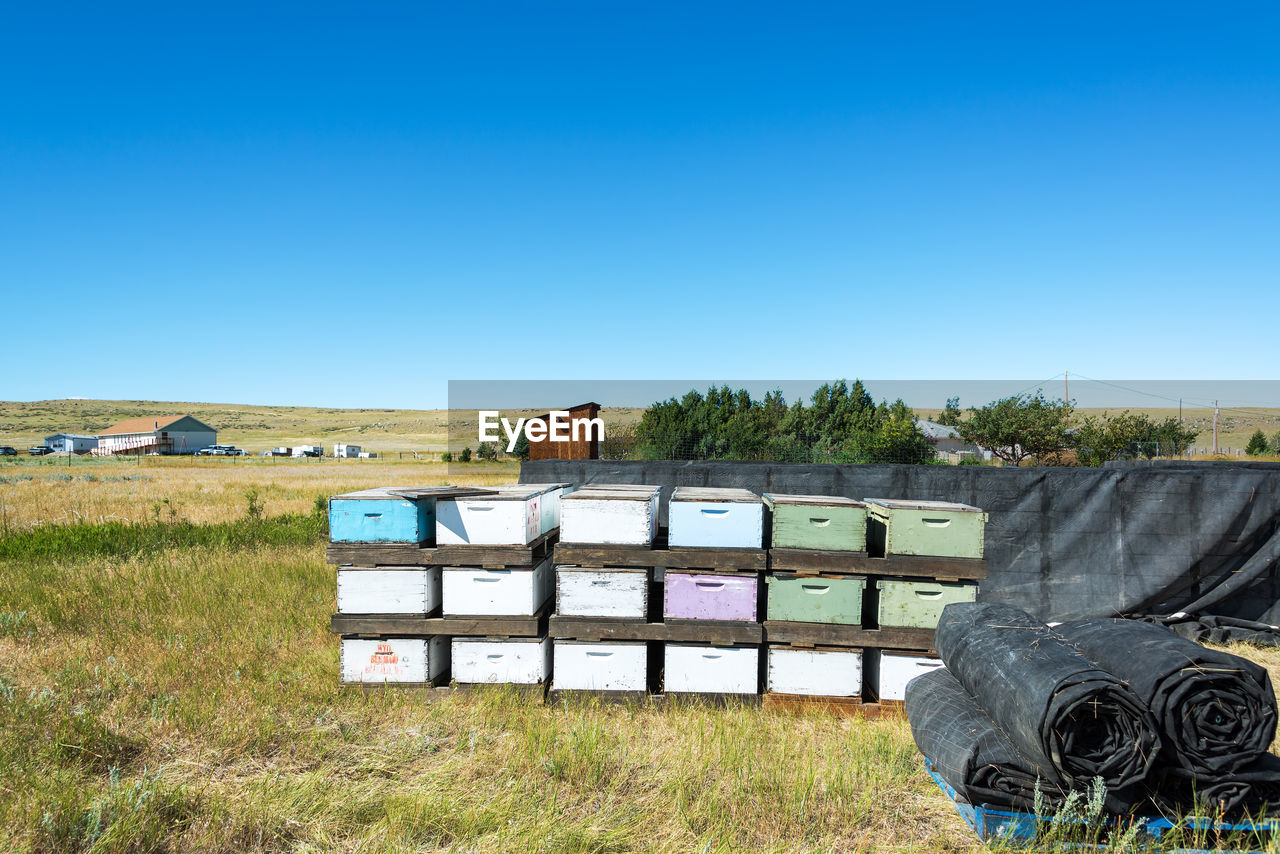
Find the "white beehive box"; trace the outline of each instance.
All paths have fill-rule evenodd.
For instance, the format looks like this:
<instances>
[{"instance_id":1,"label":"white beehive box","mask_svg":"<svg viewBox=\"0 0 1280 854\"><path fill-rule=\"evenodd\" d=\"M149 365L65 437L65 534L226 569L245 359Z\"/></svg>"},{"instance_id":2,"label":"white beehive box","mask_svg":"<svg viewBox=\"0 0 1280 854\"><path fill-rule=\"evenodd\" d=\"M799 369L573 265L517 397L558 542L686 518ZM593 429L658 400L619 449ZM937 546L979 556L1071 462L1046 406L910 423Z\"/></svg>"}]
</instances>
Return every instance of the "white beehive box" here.
<instances>
[{"instance_id":1,"label":"white beehive box","mask_svg":"<svg viewBox=\"0 0 1280 854\"><path fill-rule=\"evenodd\" d=\"M759 648L754 646L719 646L667 643L665 647L663 686L666 693L758 694L759 689Z\"/></svg>"},{"instance_id":2,"label":"white beehive box","mask_svg":"<svg viewBox=\"0 0 1280 854\"><path fill-rule=\"evenodd\" d=\"M511 484L492 487L493 492L486 495L439 499L436 505L436 545L526 545L558 526L560 498L563 484Z\"/></svg>"},{"instance_id":3,"label":"white beehive box","mask_svg":"<svg viewBox=\"0 0 1280 854\"><path fill-rule=\"evenodd\" d=\"M365 567L343 566L337 571L337 611L342 614L418 614L427 615L432 613L441 605L441 568L437 566L429 567Z\"/></svg>"},{"instance_id":4,"label":"white beehive box","mask_svg":"<svg viewBox=\"0 0 1280 854\"><path fill-rule=\"evenodd\" d=\"M560 541L567 543L590 543L620 545L650 545L656 536L658 524L660 486L633 486L589 485L562 497L560 529Z\"/></svg>"},{"instance_id":5,"label":"white beehive box","mask_svg":"<svg viewBox=\"0 0 1280 854\"><path fill-rule=\"evenodd\" d=\"M551 640L546 638L475 639L457 637L452 641L452 675L455 682L467 684L539 684L546 680L551 670Z\"/></svg>"},{"instance_id":6,"label":"white beehive box","mask_svg":"<svg viewBox=\"0 0 1280 854\"><path fill-rule=\"evenodd\" d=\"M644 619L648 612L649 570L644 568L610 568L602 569L561 566L556 568L556 614L567 616Z\"/></svg>"},{"instance_id":7,"label":"white beehive box","mask_svg":"<svg viewBox=\"0 0 1280 854\"><path fill-rule=\"evenodd\" d=\"M879 659L877 692L879 700L904 701L906 684L918 676L944 666L939 658L907 653L886 652L880 653Z\"/></svg>"},{"instance_id":8,"label":"white beehive box","mask_svg":"<svg viewBox=\"0 0 1280 854\"><path fill-rule=\"evenodd\" d=\"M442 572L442 613L446 616L531 616L537 614L552 593L554 575L550 557L533 566L487 569L472 567L443 567Z\"/></svg>"},{"instance_id":9,"label":"white beehive box","mask_svg":"<svg viewBox=\"0 0 1280 854\"><path fill-rule=\"evenodd\" d=\"M552 688L558 690L581 690L642 692L646 690L647 658L646 644L642 642L602 643L556 640L554 644L554 662Z\"/></svg>"},{"instance_id":10,"label":"white beehive box","mask_svg":"<svg viewBox=\"0 0 1280 854\"><path fill-rule=\"evenodd\" d=\"M673 492L669 507L669 545L678 547L761 548L763 541L763 524L764 506L759 496L744 489L726 488L678 487Z\"/></svg>"},{"instance_id":11,"label":"white beehive box","mask_svg":"<svg viewBox=\"0 0 1280 854\"><path fill-rule=\"evenodd\" d=\"M377 639L343 638L341 642L341 682L349 684L409 683L420 684L430 683L449 669L449 647L447 638L438 636L429 638L391 638Z\"/></svg>"},{"instance_id":12,"label":"white beehive box","mask_svg":"<svg viewBox=\"0 0 1280 854\"><path fill-rule=\"evenodd\" d=\"M862 688L862 651L855 649L799 649L772 645L768 650L766 685L769 692L813 696L846 697L860 697Z\"/></svg>"}]
</instances>

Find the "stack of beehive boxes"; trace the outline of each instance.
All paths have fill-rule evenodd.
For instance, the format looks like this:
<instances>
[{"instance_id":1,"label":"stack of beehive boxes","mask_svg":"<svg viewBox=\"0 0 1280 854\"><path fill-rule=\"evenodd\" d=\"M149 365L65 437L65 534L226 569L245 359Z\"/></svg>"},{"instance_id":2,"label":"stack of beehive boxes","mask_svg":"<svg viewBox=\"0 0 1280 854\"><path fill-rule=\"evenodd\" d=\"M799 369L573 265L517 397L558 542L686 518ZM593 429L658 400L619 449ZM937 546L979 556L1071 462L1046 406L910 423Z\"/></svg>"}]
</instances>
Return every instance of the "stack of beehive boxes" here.
<instances>
[{"instance_id":1,"label":"stack of beehive boxes","mask_svg":"<svg viewBox=\"0 0 1280 854\"><path fill-rule=\"evenodd\" d=\"M978 590L976 581L938 577L945 573L963 574L948 567L963 568L966 561L979 561L983 558L986 514L974 507L953 502L882 499L868 499L868 540L873 554L891 560L895 558L919 559L918 565L934 569L931 575L911 575L909 562L898 561L895 566L909 569L904 574L875 580L876 623L881 630L914 629L933 634L944 607L953 602L974 601ZM897 702L904 700L906 684L914 677L943 665L932 651L932 641L912 647L880 650L868 662L879 700Z\"/></svg>"},{"instance_id":2,"label":"stack of beehive boxes","mask_svg":"<svg viewBox=\"0 0 1280 854\"><path fill-rule=\"evenodd\" d=\"M330 561L338 564L338 611L331 624L342 636L342 682L350 684L437 684L451 677L455 683L543 684L550 674L550 645L545 628L546 607L553 586L549 551L559 524L559 504L563 483L467 489L436 487L405 489L384 488L337 496L330 500Z\"/></svg>"},{"instance_id":3,"label":"stack of beehive boxes","mask_svg":"<svg viewBox=\"0 0 1280 854\"><path fill-rule=\"evenodd\" d=\"M764 494L764 501L769 511L771 548L833 553L837 559L821 570L773 570L767 580L766 625L770 627L766 689L772 696L802 699L825 698L833 702L857 702L863 697L864 649L850 633L863 627L866 577L840 561L839 557L861 558L866 556L867 512L865 503L839 496Z\"/></svg>"},{"instance_id":4,"label":"stack of beehive boxes","mask_svg":"<svg viewBox=\"0 0 1280 854\"><path fill-rule=\"evenodd\" d=\"M973 600L985 571L983 548L985 513L967 505L939 502L752 493L739 489L677 487L671 495L667 536L659 530L659 486L592 485L572 493L563 483L479 488L374 489L332 498L330 561L337 564L338 611L330 627L342 636L342 680L351 684L504 683L629 696L668 695L763 696L782 705L816 702L841 705L900 701L909 679L941 664L932 653L934 628L946 603Z\"/></svg>"},{"instance_id":5,"label":"stack of beehive boxes","mask_svg":"<svg viewBox=\"0 0 1280 854\"><path fill-rule=\"evenodd\" d=\"M588 485L565 497L562 509L561 539L568 542L650 550L658 530L660 488L656 486ZM630 635L624 630L616 640L570 631L554 640L553 688L558 691L586 691L642 695L650 688L650 645L641 632ZM654 566L556 566L556 616L581 621L613 621L619 628L648 623Z\"/></svg>"},{"instance_id":6,"label":"stack of beehive boxes","mask_svg":"<svg viewBox=\"0 0 1280 854\"><path fill-rule=\"evenodd\" d=\"M744 489L677 487L673 492L669 508L669 550L684 554L683 568L668 568L664 575L664 620L669 621L708 621L714 629L716 623L751 625L758 623L762 572L733 557L736 550L754 551L763 548L763 507L758 496ZM664 692L719 695L751 695L759 693L760 643L670 642L665 643L663 679Z\"/></svg>"}]
</instances>

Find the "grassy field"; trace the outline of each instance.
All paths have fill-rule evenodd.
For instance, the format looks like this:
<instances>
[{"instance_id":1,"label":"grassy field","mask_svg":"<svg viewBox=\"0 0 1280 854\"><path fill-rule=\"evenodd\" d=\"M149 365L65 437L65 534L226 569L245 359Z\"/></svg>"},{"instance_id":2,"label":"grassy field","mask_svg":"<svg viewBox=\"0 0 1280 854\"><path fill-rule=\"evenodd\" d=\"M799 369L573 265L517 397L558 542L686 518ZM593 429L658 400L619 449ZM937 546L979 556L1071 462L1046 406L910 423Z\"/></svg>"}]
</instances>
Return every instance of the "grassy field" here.
<instances>
[{"instance_id":1,"label":"grassy field","mask_svg":"<svg viewBox=\"0 0 1280 854\"><path fill-rule=\"evenodd\" d=\"M924 774L904 722L783 716L748 708L543 707L501 690L426 704L414 691L358 691L338 687L338 642L326 627L333 609L334 574L324 562L321 517L313 513L316 495L383 482L441 482L439 465L331 463L273 466L164 461L118 470L146 480L56 480L40 475L2 487L16 520L0 537L0 851L619 851L834 850L970 851L975 845ZM510 479L512 473L479 468L470 482ZM262 507L252 510L244 492L261 494Z\"/></svg>"},{"instance_id":2,"label":"grassy field","mask_svg":"<svg viewBox=\"0 0 1280 854\"><path fill-rule=\"evenodd\" d=\"M219 404L129 401L59 400L31 402L0 402L0 445L11 445L22 450L42 442L45 436L61 432L95 434L126 417L191 414L219 430L219 442L239 446L254 453L278 446L321 444L330 449L337 442L359 444L363 449L391 455L413 451L433 453L476 446L477 421L473 413L451 415L445 410L339 409L296 407L272 407ZM1224 410L1219 423L1219 448L1243 449L1254 431L1261 428L1269 439L1280 431L1280 409ZM1202 431L1196 446L1211 447L1212 411L1187 408L1184 422ZM643 410L632 408L607 408L601 412L608 425L626 425L638 421ZM1156 419L1179 415L1176 409L1132 408ZM1079 409L1078 416L1118 414L1117 410ZM547 410L503 413L509 417L536 415ZM916 413L925 418L936 417L938 410L920 409Z\"/></svg>"},{"instance_id":3,"label":"grassy field","mask_svg":"<svg viewBox=\"0 0 1280 854\"><path fill-rule=\"evenodd\" d=\"M324 531L315 496L378 483L443 483L439 464L145 460L143 464L87 467L98 479L57 480L57 467L22 466L32 479L0 485L12 522L0 535L0 850L25 852L377 852L880 851L965 852L982 850L925 774L905 723L786 715L752 708L543 706L502 690L427 703L414 690L362 691L338 687L338 641L326 627L334 606L334 572L323 559ZM514 478L510 468L478 465L464 481L490 483ZM1249 652L1280 678L1280 653Z\"/></svg>"},{"instance_id":4,"label":"grassy field","mask_svg":"<svg viewBox=\"0 0 1280 854\"><path fill-rule=\"evenodd\" d=\"M190 414L218 430L218 442L243 448L255 454L273 447L320 444L331 450L334 443L350 443L384 455L412 451L438 453L450 448L456 452L466 445L476 449L477 418L474 413L451 420L449 410L343 409L171 402L71 400L26 402L0 401L0 445L10 445L22 450L43 443L45 436L61 433L95 435L125 418ZM602 411L607 424L623 424L638 420L641 409L614 408ZM546 413L546 409L504 412L508 418Z\"/></svg>"}]
</instances>

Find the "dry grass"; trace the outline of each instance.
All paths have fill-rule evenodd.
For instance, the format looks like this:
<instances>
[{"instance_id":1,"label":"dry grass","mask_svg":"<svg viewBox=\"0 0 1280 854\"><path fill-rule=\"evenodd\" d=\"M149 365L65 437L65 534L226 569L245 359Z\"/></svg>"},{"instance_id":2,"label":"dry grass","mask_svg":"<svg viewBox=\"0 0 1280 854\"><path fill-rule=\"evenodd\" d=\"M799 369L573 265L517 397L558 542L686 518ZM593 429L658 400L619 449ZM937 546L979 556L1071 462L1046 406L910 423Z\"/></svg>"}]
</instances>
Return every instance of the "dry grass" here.
<instances>
[{"instance_id":1,"label":"dry grass","mask_svg":"<svg viewBox=\"0 0 1280 854\"><path fill-rule=\"evenodd\" d=\"M320 444L330 450L335 443L359 444L364 450L388 454L413 451L438 453L448 449L458 451L467 445L476 450L478 420L475 412L451 413L447 410L344 409L177 402L70 400L25 402L0 401L0 445L10 445L21 450L43 443L44 437L60 432L93 435L128 417L190 414L217 429L219 443L238 445L254 454L275 447ZM624 424L638 420L641 409L611 408L602 411L607 424ZM545 413L545 409L503 413L511 417Z\"/></svg>"},{"instance_id":2,"label":"dry grass","mask_svg":"<svg viewBox=\"0 0 1280 854\"><path fill-rule=\"evenodd\" d=\"M26 851L612 851L657 850L969 851L976 846L924 774L905 723L782 716L747 708L544 707L503 691L424 704L415 692L343 690L337 684L337 639L327 632L334 578L318 544L308 548L169 552L123 562L72 559L34 567L0 564L0 597L11 615L0 641L0 849Z\"/></svg>"},{"instance_id":3,"label":"dry grass","mask_svg":"<svg viewBox=\"0 0 1280 854\"><path fill-rule=\"evenodd\" d=\"M317 496L387 485L431 485L449 483L489 485L516 481L519 475L518 462L455 464L392 459L366 460L148 457L118 458L86 458L59 458L21 458L0 465L0 529L88 521L142 521L184 519L198 524L218 522L243 515L251 489L268 515L309 512Z\"/></svg>"}]
</instances>

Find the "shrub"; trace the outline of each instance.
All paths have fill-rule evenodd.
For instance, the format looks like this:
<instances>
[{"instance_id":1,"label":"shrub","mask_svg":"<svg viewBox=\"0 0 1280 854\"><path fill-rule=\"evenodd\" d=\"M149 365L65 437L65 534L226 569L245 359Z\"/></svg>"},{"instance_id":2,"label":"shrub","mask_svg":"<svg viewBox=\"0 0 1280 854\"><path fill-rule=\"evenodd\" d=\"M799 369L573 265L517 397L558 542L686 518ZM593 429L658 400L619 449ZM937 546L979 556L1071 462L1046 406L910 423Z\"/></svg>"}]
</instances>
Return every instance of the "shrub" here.
<instances>
[{"instance_id":1,"label":"shrub","mask_svg":"<svg viewBox=\"0 0 1280 854\"><path fill-rule=\"evenodd\" d=\"M467 463L471 461L471 450L469 446L467 446L461 451L459 455L459 461L463 463Z\"/></svg>"},{"instance_id":2,"label":"shrub","mask_svg":"<svg viewBox=\"0 0 1280 854\"><path fill-rule=\"evenodd\" d=\"M1269 450L1269 444L1262 430L1258 429L1253 433L1248 442L1245 449L1246 455L1255 456L1266 454Z\"/></svg>"}]
</instances>

